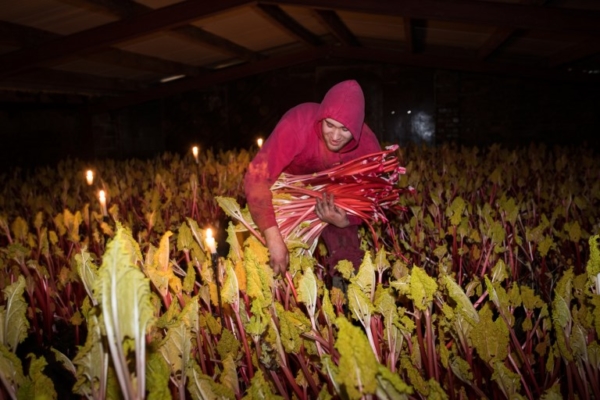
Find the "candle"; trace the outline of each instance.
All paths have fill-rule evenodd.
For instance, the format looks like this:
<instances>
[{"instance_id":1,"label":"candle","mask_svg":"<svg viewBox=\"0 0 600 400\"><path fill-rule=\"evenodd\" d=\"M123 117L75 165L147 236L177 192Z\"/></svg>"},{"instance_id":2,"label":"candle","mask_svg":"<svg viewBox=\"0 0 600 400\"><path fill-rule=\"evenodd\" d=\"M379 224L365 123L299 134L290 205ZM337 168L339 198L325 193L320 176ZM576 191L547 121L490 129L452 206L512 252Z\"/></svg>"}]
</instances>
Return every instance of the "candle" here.
<instances>
[{"instance_id":1,"label":"candle","mask_svg":"<svg viewBox=\"0 0 600 400\"><path fill-rule=\"evenodd\" d=\"M100 190L99 193L99 200L101 205L102 213L103 216L107 216L106 200L106 196L104 190Z\"/></svg>"},{"instance_id":2,"label":"candle","mask_svg":"<svg viewBox=\"0 0 600 400\"><path fill-rule=\"evenodd\" d=\"M258 138L257 140L257 144L259 148L261 148L263 144L263 140L262 138Z\"/></svg>"},{"instance_id":3,"label":"candle","mask_svg":"<svg viewBox=\"0 0 600 400\"><path fill-rule=\"evenodd\" d=\"M216 254L216 246L214 237L212 235L212 231L210 228L206 230L206 244L211 254Z\"/></svg>"},{"instance_id":4,"label":"candle","mask_svg":"<svg viewBox=\"0 0 600 400\"><path fill-rule=\"evenodd\" d=\"M195 161L198 165L199 160L198 159L198 155L199 151L198 146L193 146L192 148L192 152L195 159Z\"/></svg>"},{"instance_id":5,"label":"candle","mask_svg":"<svg viewBox=\"0 0 600 400\"><path fill-rule=\"evenodd\" d=\"M93 184L94 175L92 170L87 170L86 173L86 178L88 186Z\"/></svg>"}]
</instances>

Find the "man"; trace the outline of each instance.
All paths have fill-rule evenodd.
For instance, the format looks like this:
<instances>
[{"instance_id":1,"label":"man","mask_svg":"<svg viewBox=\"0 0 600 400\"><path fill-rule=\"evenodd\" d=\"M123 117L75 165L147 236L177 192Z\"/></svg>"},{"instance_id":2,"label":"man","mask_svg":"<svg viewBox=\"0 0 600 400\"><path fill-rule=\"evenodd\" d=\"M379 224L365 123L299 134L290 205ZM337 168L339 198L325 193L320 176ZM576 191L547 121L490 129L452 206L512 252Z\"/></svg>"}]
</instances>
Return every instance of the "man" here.
<instances>
[{"instance_id":1,"label":"man","mask_svg":"<svg viewBox=\"0 0 600 400\"><path fill-rule=\"evenodd\" d=\"M318 172L367 154L381 151L380 144L371 129L364 123L365 103L362 89L355 80L347 80L334 85L326 94L321 103L303 103L294 107L286 112L249 166L244 182L247 201L252 218L265 237L270 256L270 264L276 274L284 274L289 263L289 253L277 225L272 203L272 195L270 188L282 172L297 175ZM354 268L358 268L363 256L359 246L358 226L361 222L360 218L346 215L345 211L335 206L333 195L324 194L322 199L317 199L316 214L323 221L329 224L321 234L329 253L328 262L331 274L338 261L345 259L353 263Z\"/></svg>"}]
</instances>

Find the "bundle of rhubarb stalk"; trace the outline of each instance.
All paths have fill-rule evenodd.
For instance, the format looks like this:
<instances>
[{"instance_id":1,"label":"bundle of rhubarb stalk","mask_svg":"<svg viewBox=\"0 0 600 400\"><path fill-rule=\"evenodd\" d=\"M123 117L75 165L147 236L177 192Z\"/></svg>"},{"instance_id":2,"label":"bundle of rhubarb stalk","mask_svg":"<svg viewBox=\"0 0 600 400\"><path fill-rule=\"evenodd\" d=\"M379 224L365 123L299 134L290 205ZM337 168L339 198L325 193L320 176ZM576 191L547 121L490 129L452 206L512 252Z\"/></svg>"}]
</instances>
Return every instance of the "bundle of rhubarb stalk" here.
<instances>
[{"instance_id":1,"label":"bundle of rhubarb stalk","mask_svg":"<svg viewBox=\"0 0 600 400\"><path fill-rule=\"evenodd\" d=\"M321 199L325 193L334 195L334 204L345 211L350 216L356 216L366 223L373 236L373 241L377 247L378 239L374 225L379 222L388 224L388 213L396 213L406 210L400 204L400 195L412 189L398 187L399 175L406 173L405 168L400 166L396 154L399 145L393 145L380 152L372 153L317 173L304 175L292 175L283 173L272 187L274 208L277 222L284 240L288 245L296 243L312 254L315 248L320 234L327 224L318 219L315 211L316 199Z\"/></svg>"}]
</instances>

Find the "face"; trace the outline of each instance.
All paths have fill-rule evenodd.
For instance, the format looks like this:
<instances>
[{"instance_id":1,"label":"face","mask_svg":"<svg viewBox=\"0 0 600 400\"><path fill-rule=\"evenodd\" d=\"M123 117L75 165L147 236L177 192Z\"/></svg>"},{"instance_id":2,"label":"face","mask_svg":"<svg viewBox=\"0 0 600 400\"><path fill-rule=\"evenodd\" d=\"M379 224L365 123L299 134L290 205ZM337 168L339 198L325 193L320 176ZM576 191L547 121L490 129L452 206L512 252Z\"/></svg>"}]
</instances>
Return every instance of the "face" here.
<instances>
[{"instance_id":1,"label":"face","mask_svg":"<svg viewBox=\"0 0 600 400\"><path fill-rule=\"evenodd\" d=\"M327 118L322 121L322 135L326 145L329 150L333 152L338 152L347 144L351 141L353 137L350 131L342 124L330 118Z\"/></svg>"}]
</instances>

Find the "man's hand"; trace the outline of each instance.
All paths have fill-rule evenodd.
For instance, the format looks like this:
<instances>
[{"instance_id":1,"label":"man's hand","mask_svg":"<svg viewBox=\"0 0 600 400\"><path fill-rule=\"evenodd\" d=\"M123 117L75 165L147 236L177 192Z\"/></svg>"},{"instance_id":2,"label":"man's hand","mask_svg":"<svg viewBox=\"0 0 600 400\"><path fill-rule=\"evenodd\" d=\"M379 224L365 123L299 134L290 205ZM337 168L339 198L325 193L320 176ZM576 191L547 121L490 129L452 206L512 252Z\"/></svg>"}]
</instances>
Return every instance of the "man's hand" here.
<instances>
[{"instance_id":1,"label":"man's hand","mask_svg":"<svg viewBox=\"0 0 600 400\"><path fill-rule=\"evenodd\" d=\"M349 225L349 221L345 211L334 204L334 194L328 195L327 193L323 193L323 199L316 199L316 204L315 208L317 216L324 222L331 224L339 228L343 228Z\"/></svg>"},{"instance_id":2,"label":"man's hand","mask_svg":"<svg viewBox=\"0 0 600 400\"><path fill-rule=\"evenodd\" d=\"M266 229L263 233L266 240L270 255L270 265L276 275L280 274L283 276L287 270L287 267L289 263L289 253L284 241L277 226L273 226Z\"/></svg>"}]
</instances>

